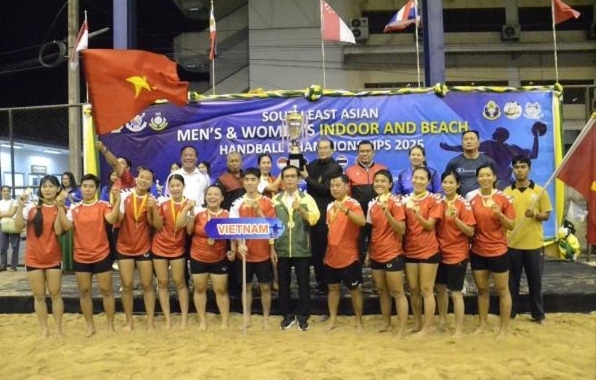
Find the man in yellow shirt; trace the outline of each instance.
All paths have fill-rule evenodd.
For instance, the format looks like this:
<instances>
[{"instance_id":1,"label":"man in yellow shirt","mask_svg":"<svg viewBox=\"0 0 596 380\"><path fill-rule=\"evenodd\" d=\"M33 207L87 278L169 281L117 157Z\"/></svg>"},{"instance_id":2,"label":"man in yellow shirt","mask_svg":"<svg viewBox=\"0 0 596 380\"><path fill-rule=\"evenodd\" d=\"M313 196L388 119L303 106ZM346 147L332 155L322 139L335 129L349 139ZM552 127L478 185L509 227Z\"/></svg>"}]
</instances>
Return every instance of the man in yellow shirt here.
<instances>
[{"instance_id":1,"label":"man in yellow shirt","mask_svg":"<svg viewBox=\"0 0 596 380\"><path fill-rule=\"evenodd\" d=\"M535 184L529 177L531 169L531 161L527 156L519 155L512 158L512 166L515 177L515 181L503 191L512 198L516 215L515 230L508 234L508 250L510 261L510 272L509 283L513 306L511 314L512 319L516 317L519 306L519 291L522 269L525 271L528 282L532 320L542 324L545 318L542 294L542 282L544 253L543 244L544 233L542 223L549 218L552 207L548 194L543 188Z\"/></svg>"}]
</instances>

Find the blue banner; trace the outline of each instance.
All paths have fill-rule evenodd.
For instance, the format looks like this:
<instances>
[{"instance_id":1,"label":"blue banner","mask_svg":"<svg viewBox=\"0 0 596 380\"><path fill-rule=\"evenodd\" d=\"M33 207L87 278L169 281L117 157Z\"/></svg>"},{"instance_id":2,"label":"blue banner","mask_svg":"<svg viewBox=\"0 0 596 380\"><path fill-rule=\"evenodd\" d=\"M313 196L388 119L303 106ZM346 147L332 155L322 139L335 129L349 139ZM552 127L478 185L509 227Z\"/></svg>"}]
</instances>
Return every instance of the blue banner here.
<instances>
[{"instance_id":1,"label":"blue banner","mask_svg":"<svg viewBox=\"0 0 596 380\"><path fill-rule=\"evenodd\" d=\"M463 92L451 91L441 97L432 92L373 96L324 96L314 103L302 97L272 97L207 101L180 108L172 105L157 105L149 108L117 131L100 137L115 154L131 158L134 168L141 165L151 167L162 182L167 177L171 164L180 160L180 149L186 145L193 145L199 152L199 160L211 163L212 168L211 177L215 179L226 170L226 155L232 151L239 151L244 157L243 168L257 166L257 155L268 152L273 158L273 174L277 175L286 163L287 148L282 141L282 120L294 106L308 118L308 128L302 149L307 160L316 159L316 141L324 135L335 142L335 159L345 168L355 163L358 142L365 139L373 142L376 152L375 161L387 165L396 178L399 172L409 166L408 150L415 145L424 145L428 165L441 173L449 160L461 152L461 132L471 129L477 130L481 138L480 150L491 157L497 164L499 187L503 187L510 182L512 174L510 163L512 156L523 153L531 157L533 161L531 177L538 184L544 184L555 168L555 124L553 118L553 91L538 91L486 92ZM551 186L548 193L554 201L554 191ZM547 234L554 235L554 225L550 229ZM104 172L102 178L107 179L108 174Z\"/></svg>"},{"instance_id":2,"label":"blue banner","mask_svg":"<svg viewBox=\"0 0 596 380\"><path fill-rule=\"evenodd\" d=\"M205 231L210 238L217 239L275 239L284 233L284 225L279 219L275 218L213 218L205 226Z\"/></svg>"}]
</instances>

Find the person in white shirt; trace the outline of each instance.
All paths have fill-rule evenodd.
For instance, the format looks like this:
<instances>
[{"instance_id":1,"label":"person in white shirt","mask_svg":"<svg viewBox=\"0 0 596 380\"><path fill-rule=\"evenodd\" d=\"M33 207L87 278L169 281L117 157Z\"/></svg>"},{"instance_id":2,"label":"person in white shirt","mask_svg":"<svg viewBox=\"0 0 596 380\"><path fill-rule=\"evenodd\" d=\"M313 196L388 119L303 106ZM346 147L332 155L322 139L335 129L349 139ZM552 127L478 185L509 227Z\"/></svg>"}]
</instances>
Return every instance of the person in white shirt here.
<instances>
[{"instance_id":1,"label":"person in white shirt","mask_svg":"<svg viewBox=\"0 0 596 380\"><path fill-rule=\"evenodd\" d=\"M2 230L0 233L0 256L1 260L0 265L0 271L6 271L4 270L17 271L19 253L20 239L20 233ZM2 198L0 201L0 218L13 218L17 209L17 204L11 197L11 188L8 186L3 186L1 190L2 194ZM7 263L8 253L9 242L12 249L12 256L9 268Z\"/></svg>"},{"instance_id":2,"label":"person in white shirt","mask_svg":"<svg viewBox=\"0 0 596 380\"><path fill-rule=\"evenodd\" d=\"M179 174L183 176L185 182L185 186L183 195L187 198L196 201L196 205L203 205L206 188L209 186L205 176L201 173L197 167L198 152L195 147L189 145L182 147L180 152L181 158L182 168L171 172L170 175L175 174ZM165 194L168 195L168 190L165 186ZM169 175L165 182L167 184L169 180Z\"/></svg>"}]
</instances>

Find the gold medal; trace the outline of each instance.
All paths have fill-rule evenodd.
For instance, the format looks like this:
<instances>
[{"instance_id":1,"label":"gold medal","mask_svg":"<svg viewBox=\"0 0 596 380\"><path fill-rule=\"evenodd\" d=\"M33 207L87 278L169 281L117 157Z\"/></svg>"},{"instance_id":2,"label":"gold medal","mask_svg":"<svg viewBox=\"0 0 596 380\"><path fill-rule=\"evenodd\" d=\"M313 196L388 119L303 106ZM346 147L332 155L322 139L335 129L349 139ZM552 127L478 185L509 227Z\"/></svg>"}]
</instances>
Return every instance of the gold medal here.
<instances>
[{"instance_id":1,"label":"gold medal","mask_svg":"<svg viewBox=\"0 0 596 380\"><path fill-rule=\"evenodd\" d=\"M215 244L215 240L213 238L209 238L208 237L207 242L209 245L213 245Z\"/></svg>"},{"instance_id":2,"label":"gold medal","mask_svg":"<svg viewBox=\"0 0 596 380\"><path fill-rule=\"evenodd\" d=\"M295 226L295 222L293 220L289 220L287 224L290 229L293 229Z\"/></svg>"}]
</instances>

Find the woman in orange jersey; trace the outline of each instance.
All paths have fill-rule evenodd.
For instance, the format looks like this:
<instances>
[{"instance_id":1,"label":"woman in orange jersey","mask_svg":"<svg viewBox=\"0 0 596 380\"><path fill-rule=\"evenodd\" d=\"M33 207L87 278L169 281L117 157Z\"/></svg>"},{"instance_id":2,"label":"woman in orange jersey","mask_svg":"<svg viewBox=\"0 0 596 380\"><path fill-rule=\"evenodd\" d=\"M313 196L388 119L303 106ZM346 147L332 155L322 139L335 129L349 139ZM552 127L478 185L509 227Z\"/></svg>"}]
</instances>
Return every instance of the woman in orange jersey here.
<instances>
[{"instance_id":1,"label":"woman in orange jersey","mask_svg":"<svg viewBox=\"0 0 596 380\"><path fill-rule=\"evenodd\" d=\"M431 172L425 167L415 168L412 174L412 182L414 191L403 199L406 209L406 230L404 238L405 267L407 279L411 293L411 305L415 321L414 331L418 331L422 335L431 332L436 306L434 294L434 282L440 258L438 241L435 234L435 222L441 218L440 197L428 191L427 187L431 177ZM424 303L424 323L422 319L422 313Z\"/></svg>"},{"instance_id":2,"label":"woman in orange jersey","mask_svg":"<svg viewBox=\"0 0 596 380\"><path fill-rule=\"evenodd\" d=\"M436 278L437 304L440 319L439 328L446 328L446 318L448 307L448 297L447 288L451 293L454 307L455 328L454 337L460 337L462 330L464 315L464 303L462 291L468 263L470 238L474 235L475 220L468 202L458 194L460 183L459 175L454 171L446 171L441 175L442 189L445 195L440 205L443 216L438 222L437 233L441 258Z\"/></svg>"},{"instance_id":3,"label":"woman in orange jersey","mask_svg":"<svg viewBox=\"0 0 596 380\"><path fill-rule=\"evenodd\" d=\"M187 327L188 321L189 298L187 285L185 279L185 272L186 216L182 209L189 201L182 195L185 184L184 177L179 174L171 174L168 179L168 193L171 197L162 197L158 199L157 213L153 221L153 226L156 231L152 241L151 248L153 263L158 283L160 305L166 320L166 327L171 328L171 320L168 285L169 277L168 266L172 271L172 278L176 287L182 316L181 327Z\"/></svg>"},{"instance_id":4,"label":"woman in orange jersey","mask_svg":"<svg viewBox=\"0 0 596 380\"><path fill-rule=\"evenodd\" d=\"M93 304L91 292L93 274L95 274L103 300L104 310L106 314L109 332L114 332L114 325L115 303L112 287L112 262L105 222L112 224L116 222L118 218L120 199L119 189L112 188L113 208L108 202L95 199L101 180L93 174L87 174L82 177L80 189L83 201L72 205L66 213L64 208L59 208L58 215L63 228L66 231L73 229L74 243L74 267L80 294L80 306L87 324L87 337L96 333L93 317Z\"/></svg>"},{"instance_id":5,"label":"woman in orange jersey","mask_svg":"<svg viewBox=\"0 0 596 380\"><path fill-rule=\"evenodd\" d=\"M186 232L193 235L190 254L191 258L190 262L192 277L194 285L194 301L199 319L199 330L206 331L206 307L207 297L206 293L208 280L210 276L216 297L216 302L222 319L221 324L221 329L228 329L229 309L230 303L227 288L228 269L231 264L228 260L233 260L236 253L235 250L226 252L227 240L215 240L208 237L205 230L207 222L215 218L229 218L228 210L221 209L221 205L224 199L224 190L216 185L212 185L207 188L205 200L207 208L205 209L194 207L192 203L186 203L181 212L188 214Z\"/></svg>"},{"instance_id":6,"label":"woman in orange jersey","mask_svg":"<svg viewBox=\"0 0 596 380\"><path fill-rule=\"evenodd\" d=\"M394 297L399 320L398 337L403 338L406 330L408 311L408 302L404 292L404 268L405 264L401 240L406 228L404 209L398 198L392 195L393 181L391 173L387 170L381 169L374 175L373 184L377 197L369 202L367 216L367 221L372 227L371 244L365 260L371 267L374 281L379 292L380 306L384 324L380 331L388 331L391 327L391 296Z\"/></svg>"},{"instance_id":7,"label":"woman in orange jersey","mask_svg":"<svg viewBox=\"0 0 596 380\"><path fill-rule=\"evenodd\" d=\"M467 197L470 201L472 209L476 222L475 236L472 243L470 258L474 279L478 289L478 311L480 323L477 333L486 331L489 306L489 276L493 275L494 285L500 299L500 328L497 338L504 338L507 334L512 304L509 288L509 259L507 255L507 247L506 230L513 230L515 223L515 212L511 200L502 192L493 188L497 178L494 167L487 165L482 165L476 171L477 180L480 186L478 190L468 193Z\"/></svg>"},{"instance_id":8,"label":"woman in orange jersey","mask_svg":"<svg viewBox=\"0 0 596 380\"><path fill-rule=\"evenodd\" d=\"M42 332L42 336L48 336L46 296L46 291L49 292L52 302L52 311L56 324L56 335L62 335L62 319L64 306L61 291L62 272L61 267L61 248L57 236L63 233L62 226L58 219L58 208L56 200L60 190L60 183L55 176L47 175L41 178L37 204L31 203L25 204L29 191L25 192L19 199L15 219L15 227L20 231L26 224L27 230L27 240L25 256L27 275L34 297L34 306ZM64 203L64 194L59 199Z\"/></svg>"},{"instance_id":9,"label":"woman in orange jersey","mask_svg":"<svg viewBox=\"0 0 596 380\"><path fill-rule=\"evenodd\" d=\"M148 329L155 329L154 319L155 293L153 285L153 268L150 250L150 227L158 212L155 198L148 193L154 179L154 173L148 168L139 168L136 183L136 187L122 194L121 199L119 219L121 223L116 247L122 287L122 303L126 319L125 331L133 330L133 321L132 317L133 307L133 284L135 265L138 269L144 298L145 309L148 319Z\"/></svg>"}]
</instances>

